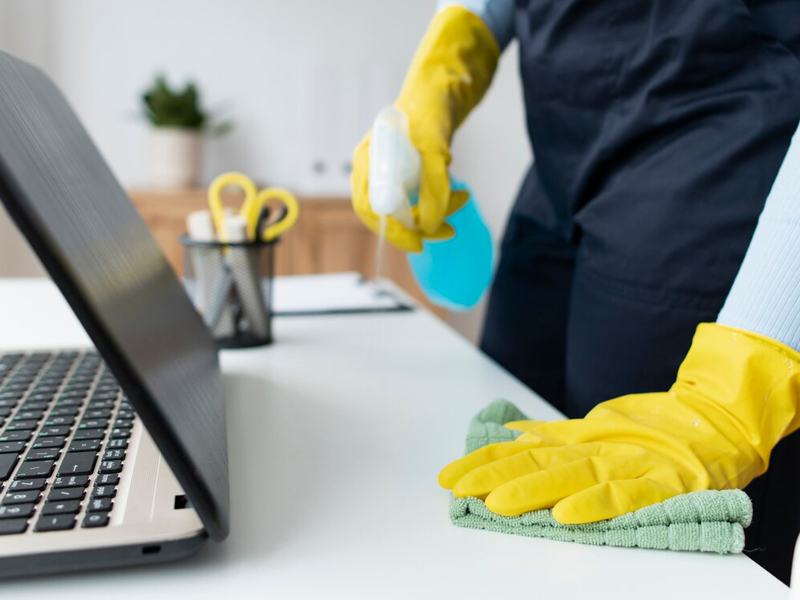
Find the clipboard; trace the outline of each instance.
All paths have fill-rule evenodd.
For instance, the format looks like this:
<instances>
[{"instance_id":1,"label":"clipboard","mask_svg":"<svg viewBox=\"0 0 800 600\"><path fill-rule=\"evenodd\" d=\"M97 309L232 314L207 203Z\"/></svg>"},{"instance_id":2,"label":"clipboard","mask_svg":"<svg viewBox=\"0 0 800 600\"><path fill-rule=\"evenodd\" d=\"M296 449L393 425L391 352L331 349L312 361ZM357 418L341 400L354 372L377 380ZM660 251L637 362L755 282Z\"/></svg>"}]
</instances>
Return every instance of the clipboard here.
<instances>
[{"instance_id":1,"label":"clipboard","mask_svg":"<svg viewBox=\"0 0 800 600\"><path fill-rule=\"evenodd\" d=\"M390 290L382 287L374 281L365 278L358 272L343 272L326 274L278 276L273 279L272 299L273 315L278 316L299 316L411 311L415 307Z\"/></svg>"}]
</instances>

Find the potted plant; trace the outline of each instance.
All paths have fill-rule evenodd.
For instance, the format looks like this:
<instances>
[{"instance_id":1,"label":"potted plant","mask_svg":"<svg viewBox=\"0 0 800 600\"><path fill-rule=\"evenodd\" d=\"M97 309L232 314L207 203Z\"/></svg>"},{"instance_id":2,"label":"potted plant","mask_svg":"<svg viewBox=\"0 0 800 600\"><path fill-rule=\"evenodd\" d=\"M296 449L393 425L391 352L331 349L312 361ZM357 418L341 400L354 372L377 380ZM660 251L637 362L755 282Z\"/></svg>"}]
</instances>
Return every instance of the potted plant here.
<instances>
[{"instance_id":1,"label":"potted plant","mask_svg":"<svg viewBox=\"0 0 800 600\"><path fill-rule=\"evenodd\" d=\"M182 91L171 89L163 75L158 75L150 88L142 94L143 107L145 116L152 126L149 142L149 171L152 185L161 188L185 188L195 186L199 183L202 161L202 142L204 134L209 133L220 135L230 129L230 123L223 123L211 128L209 114L201 107L198 89L194 83L188 82Z\"/></svg>"}]
</instances>

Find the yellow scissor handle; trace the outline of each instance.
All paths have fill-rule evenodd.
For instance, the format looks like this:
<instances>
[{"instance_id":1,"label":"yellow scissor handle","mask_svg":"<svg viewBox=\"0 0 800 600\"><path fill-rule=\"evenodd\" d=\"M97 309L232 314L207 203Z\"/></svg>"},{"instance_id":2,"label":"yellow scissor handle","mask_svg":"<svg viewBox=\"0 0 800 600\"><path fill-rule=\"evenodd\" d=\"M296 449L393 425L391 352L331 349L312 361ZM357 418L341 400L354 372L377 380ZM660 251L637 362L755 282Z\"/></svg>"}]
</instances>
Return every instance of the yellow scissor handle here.
<instances>
[{"instance_id":1,"label":"yellow scissor handle","mask_svg":"<svg viewBox=\"0 0 800 600\"><path fill-rule=\"evenodd\" d=\"M244 174L237 172L227 172L218 176L213 180L208 189L208 202L213 222L219 241L226 243L227 239L223 222L225 215L221 197L223 189L230 185L239 186L244 192L244 202L239 213L248 220L248 231L250 227L250 221L248 215L253 211L258 215L259 209L252 208L257 202L257 189L253 181ZM257 220L257 216L253 226Z\"/></svg>"},{"instance_id":2,"label":"yellow scissor handle","mask_svg":"<svg viewBox=\"0 0 800 600\"><path fill-rule=\"evenodd\" d=\"M287 210L285 217L270 226L266 227L262 235L262 239L266 242L271 241L290 228L295 224L299 216L299 204L295 196L283 189L279 188L267 188L259 192L253 204L257 207L254 220L247 214L248 234L249 239L255 239L258 234L257 229L258 217L263 206L270 200L276 199L282 202L285 206Z\"/></svg>"}]
</instances>

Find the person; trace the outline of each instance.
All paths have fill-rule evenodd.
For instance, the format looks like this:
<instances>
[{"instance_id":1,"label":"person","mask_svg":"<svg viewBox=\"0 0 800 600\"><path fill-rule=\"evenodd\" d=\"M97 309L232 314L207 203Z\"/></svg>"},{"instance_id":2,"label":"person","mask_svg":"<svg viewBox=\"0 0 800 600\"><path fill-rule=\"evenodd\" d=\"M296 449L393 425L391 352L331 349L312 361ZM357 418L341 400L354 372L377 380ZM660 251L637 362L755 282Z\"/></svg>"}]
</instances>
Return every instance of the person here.
<instances>
[{"instance_id":1,"label":"person","mask_svg":"<svg viewBox=\"0 0 800 600\"><path fill-rule=\"evenodd\" d=\"M405 251L418 252L426 241L457 235L445 220L464 203L451 189L448 174L452 135L489 88L501 51L517 38L528 131L534 157L508 221L485 320L481 349L573 420L546 424L509 424L527 431L517 441L471 454L444 469L439 481L457 494L485 497L489 508L508 515L555 505L554 516L566 522L586 522L611 517L689 490L746 487L755 503L755 519L747 534L749 555L786 582L800 523L800 461L798 391L800 357L800 134L787 154L800 114L800 4L768 0L656 0L644 3L529 0L466 0L441 4L415 54L395 105L408 116L410 137L423 158L420 194L413 231L389 219L386 239ZM355 150L352 177L354 211L375 232L379 221L369 208L369 134Z\"/></svg>"}]
</instances>

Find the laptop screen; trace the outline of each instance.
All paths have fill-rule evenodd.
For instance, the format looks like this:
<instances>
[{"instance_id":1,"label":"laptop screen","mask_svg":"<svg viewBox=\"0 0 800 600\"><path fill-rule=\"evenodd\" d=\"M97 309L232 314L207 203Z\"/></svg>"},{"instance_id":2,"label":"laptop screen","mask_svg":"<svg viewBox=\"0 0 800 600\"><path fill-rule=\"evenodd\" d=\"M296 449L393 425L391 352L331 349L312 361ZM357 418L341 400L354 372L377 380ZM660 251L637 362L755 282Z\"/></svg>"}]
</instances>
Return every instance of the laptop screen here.
<instances>
[{"instance_id":1,"label":"laptop screen","mask_svg":"<svg viewBox=\"0 0 800 600\"><path fill-rule=\"evenodd\" d=\"M212 538L221 539L227 535L229 511L227 449L222 386L216 349L208 332L146 226L59 90L42 72L6 54L0 52L0 198L77 315L122 386L192 502Z\"/></svg>"}]
</instances>

